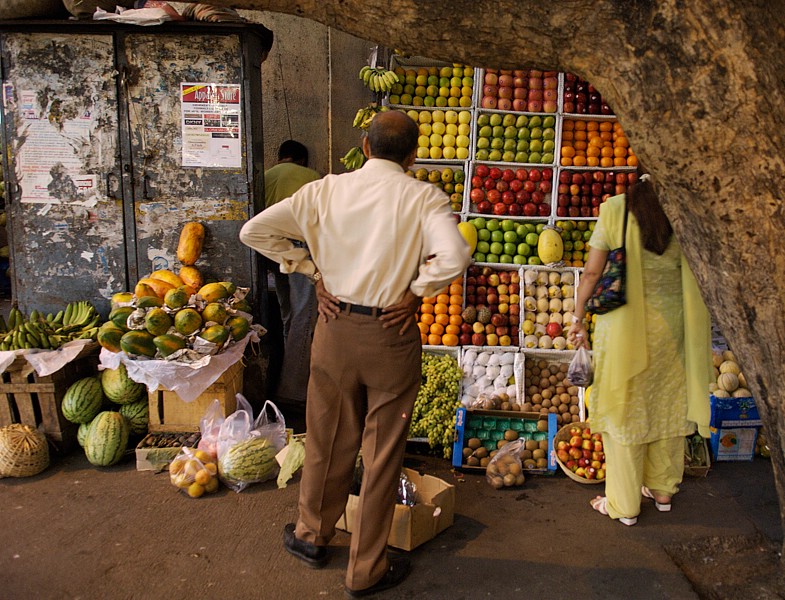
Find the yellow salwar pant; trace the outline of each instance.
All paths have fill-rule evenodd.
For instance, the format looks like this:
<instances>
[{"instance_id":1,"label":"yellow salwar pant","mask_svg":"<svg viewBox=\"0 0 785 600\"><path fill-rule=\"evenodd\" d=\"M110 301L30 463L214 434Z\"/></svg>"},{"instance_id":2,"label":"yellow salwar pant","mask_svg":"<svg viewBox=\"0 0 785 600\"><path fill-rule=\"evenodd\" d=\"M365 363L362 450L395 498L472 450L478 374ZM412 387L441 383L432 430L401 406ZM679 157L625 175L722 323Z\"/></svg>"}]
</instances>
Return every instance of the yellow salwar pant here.
<instances>
[{"instance_id":1,"label":"yellow salwar pant","mask_svg":"<svg viewBox=\"0 0 785 600\"><path fill-rule=\"evenodd\" d=\"M637 517L640 512L641 502L641 488L644 486L663 495L674 496L683 477L684 467L684 438L681 436L638 445L626 445L619 443L607 432L602 432L606 464L605 490L608 514L612 519Z\"/></svg>"}]
</instances>

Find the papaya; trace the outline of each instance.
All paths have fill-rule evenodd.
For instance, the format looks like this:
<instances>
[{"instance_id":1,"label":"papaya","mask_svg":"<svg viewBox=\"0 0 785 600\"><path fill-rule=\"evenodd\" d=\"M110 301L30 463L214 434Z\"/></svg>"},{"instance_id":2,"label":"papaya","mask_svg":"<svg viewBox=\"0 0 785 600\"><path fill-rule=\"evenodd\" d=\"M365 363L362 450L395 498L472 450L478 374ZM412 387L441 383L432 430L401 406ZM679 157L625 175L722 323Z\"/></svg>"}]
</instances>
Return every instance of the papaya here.
<instances>
[{"instance_id":1,"label":"papaya","mask_svg":"<svg viewBox=\"0 0 785 600\"><path fill-rule=\"evenodd\" d=\"M252 313L252 307L246 298L236 301L231 305L235 310L244 312L250 314Z\"/></svg>"},{"instance_id":2,"label":"papaya","mask_svg":"<svg viewBox=\"0 0 785 600\"><path fill-rule=\"evenodd\" d=\"M167 291L176 287L169 282L158 279L148 278L140 279L139 283L142 283L148 286L154 291L154 295L158 296L159 298L163 299Z\"/></svg>"},{"instance_id":3,"label":"papaya","mask_svg":"<svg viewBox=\"0 0 785 600\"><path fill-rule=\"evenodd\" d=\"M196 263L201 254L205 235L205 228L201 223L195 222L188 222L182 228L176 253L177 258L183 265L190 266Z\"/></svg>"},{"instance_id":4,"label":"papaya","mask_svg":"<svg viewBox=\"0 0 785 600\"><path fill-rule=\"evenodd\" d=\"M204 329L198 336L208 341L216 344L219 346L223 345L228 339L231 331L222 325L214 325Z\"/></svg>"},{"instance_id":5,"label":"papaya","mask_svg":"<svg viewBox=\"0 0 785 600\"><path fill-rule=\"evenodd\" d=\"M120 341L125 332L125 330L119 328L111 321L106 321L99 329L96 338L99 344L104 348L112 352L119 352L121 349Z\"/></svg>"},{"instance_id":6,"label":"papaya","mask_svg":"<svg viewBox=\"0 0 785 600\"><path fill-rule=\"evenodd\" d=\"M146 356L151 358L155 356L157 350L153 340L154 337L148 331L135 330L124 333L120 340L120 345L121 349L128 354Z\"/></svg>"},{"instance_id":7,"label":"papaya","mask_svg":"<svg viewBox=\"0 0 785 600\"><path fill-rule=\"evenodd\" d=\"M540 234L537 247L537 253L544 265L561 261L563 256L564 250L563 241L558 231L553 226L546 226Z\"/></svg>"},{"instance_id":8,"label":"papaya","mask_svg":"<svg viewBox=\"0 0 785 600\"><path fill-rule=\"evenodd\" d=\"M130 314L134 312L134 308L129 306L125 307L119 307L112 310L108 317L108 321L113 323L115 326L123 331L128 331L127 320Z\"/></svg>"},{"instance_id":9,"label":"papaya","mask_svg":"<svg viewBox=\"0 0 785 600\"><path fill-rule=\"evenodd\" d=\"M137 307L142 308L159 307L163 306L163 301L158 296L154 295L139 297L137 301Z\"/></svg>"},{"instance_id":10,"label":"papaya","mask_svg":"<svg viewBox=\"0 0 785 600\"><path fill-rule=\"evenodd\" d=\"M220 284L224 286L227 290L227 291L230 296L234 294L237 288L236 284L232 282L228 281L221 281Z\"/></svg>"},{"instance_id":11,"label":"papaya","mask_svg":"<svg viewBox=\"0 0 785 600\"><path fill-rule=\"evenodd\" d=\"M112 309L113 308L130 304L133 300L133 292L119 292L112 295L110 304Z\"/></svg>"},{"instance_id":12,"label":"papaya","mask_svg":"<svg viewBox=\"0 0 785 600\"><path fill-rule=\"evenodd\" d=\"M150 334L157 336L165 334L173 324L172 319L163 308L153 308L145 315L145 327Z\"/></svg>"},{"instance_id":13,"label":"papaya","mask_svg":"<svg viewBox=\"0 0 785 600\"><path fill-rule=\"evenodd\" d=\"M158 296L155 291L149 284L145 283L140 280L136 285L134 289L134 295L138 298L154 296Z\"/></svg>"},{"instance_id":14,"label":"papaya","mask_svg":"<svg viewBox=\"0 0 785 600\"><path fill-rule=\"evenodd\" d=\"M203 278L198 268L191 266L183 266L179 272L179 276L185 285L193 292L190 293L196 293L204 284Z\"/></svg>"},{"instance_id":15,"label":"papaya","mask_svg":"<svg viewBox=\"0 0 785 600\"><path fill-rule=\"evenodd\" d=\"M228 316L227 308L222 304L218 302L210 302L204 308L201 315L203 322L214 322L218 324L224 324Z\"/></svg>"},{"instance_id":16,"label":"papaya","mask_svg":"<svg viewBox=\"0 0 785 600\"><path fill-rule=\"evenodd\" d=\"M177 332L183 335L190 335L199 330L202 325L202 318L198 311L192 308L184 308L175 313L174 320L174 325Z\"/></svg>"},{"instance_id":17,"label":"papaya","mask_svg":"<svg viewBox=\"0 0 785 600\"><path fill-rule=\"evenodd\" d=\"M169 283L176 288L183 285L183 281L178 275L171 271L166 269L155 270L152 274L151 272L150 278L155 279L161 280Z\"/></svg>"},{"instance_id":18,"label":"papaya","mask_svg":"<svg viewBox=\"0 0 785 600\"><path fill-rule=\"evenodd\" d=\"M218 300L226 298L230 295L226 287L219 283L215 282L206 284L199 289L198 294L205 301L209 303Z\"/></svg>"},{"instance_id":19,"label":"papaya","mask_svg":"<svg viewBox=\"0 0 785 600\"><path fill-rule=\"evenodd\" d=\"M471 250L471 254L474 254L477 244L478 239L477 230L473 223L467 222L461 222L457 225L461 234L469 245Z\"/></svg>"},{"instance_id":20,"label":"papaya","mask_svg":"<svg viewBox=\"0 0 785 600\"><path fill-rule=\"evenodd\" d=\"M171 334L163 334L153 338L153 343L164 358L186 346L185 339L179 336Z\"/></svg>"},{"instance_id":21,"label":"papaya","mask_svg":"<svg viewBox=\"0 0 785 600\"><path fill-rule=\"evenodd\" d=\"M236 315L228 318L224 325L229 330L232 337L236 342L244 338L250 332L250 324L247 319L238 315Z\"/></svg>"},{"instance_id":22,"label":"papaya","mask_svg":"<svg viewBox=\"0 0 785 600\"><path fill-rule=\"evenodd\" d=\"M182 284L180 287L168 291L164 297L164 302L166 306L172 309L178 309L184 307L188 302L190 295Z\"/></svg>"}]
</instances>

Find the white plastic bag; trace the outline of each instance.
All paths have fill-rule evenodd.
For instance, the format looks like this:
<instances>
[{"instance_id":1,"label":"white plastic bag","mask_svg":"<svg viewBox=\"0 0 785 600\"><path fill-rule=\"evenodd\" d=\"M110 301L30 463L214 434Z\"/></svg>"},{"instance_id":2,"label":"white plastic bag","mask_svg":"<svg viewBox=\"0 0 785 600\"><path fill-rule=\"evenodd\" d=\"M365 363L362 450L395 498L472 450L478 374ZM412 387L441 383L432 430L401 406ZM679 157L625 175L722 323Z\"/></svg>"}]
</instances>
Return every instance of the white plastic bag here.
<instances>
[{"instance_id":1,"label":"white plastic bag","mask_svg":"<svg viewBox=\"0 0 785 600\"><path fill-rule=\"evenodd\" d=\"M221 426L225 420L222 407L219 399L214 399L200 420L200 432L201 436L197 448L207 452L216 458L218 453L217 448L217 444L220 432Z\"/></svg>"},{"instance_id":2,"label":"white plastic bag","mask_svg":"<svg viewBox=\"0 0 785 600\"><path fill-rule=\"evenodd\" d=\"M584 387L591 385L593 378L593 368L590 354L585 346L581 346L576 352L568 368L567 379L574 385Z\"/></svg>"}]
</instances>

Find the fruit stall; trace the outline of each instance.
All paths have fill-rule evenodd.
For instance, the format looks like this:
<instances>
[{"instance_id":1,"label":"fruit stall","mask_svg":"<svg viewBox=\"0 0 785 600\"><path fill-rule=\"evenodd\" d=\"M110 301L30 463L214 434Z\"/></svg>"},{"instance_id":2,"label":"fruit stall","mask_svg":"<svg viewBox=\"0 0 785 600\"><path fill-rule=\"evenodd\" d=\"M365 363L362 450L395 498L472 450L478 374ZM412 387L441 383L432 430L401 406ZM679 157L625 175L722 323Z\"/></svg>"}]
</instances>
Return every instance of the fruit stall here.
<instances>
[{"instance_id":1,"label":"fruit stall","mask_svg":"<svg viewBox=\"0 0 785 600\"><path fill-rule=\"evenodd\" d=\"M473 249L473 262L464 274L432 298L424 298L417 316L423 347L423 388L415 409L411 438L442 450L455 466L467 470L486 466L504 446L523 438L520 429L486 430L480 418L485 410L501 414L517 428L545 422L547 452L564 469L601 480L605 466L580 443L582 436L595 441L588 422L590 390L572 384L565 375L574 351L566 339L566 330L572 322L580 277L601 203L637 182L637 158L612 109L591 83L571 73L531 69L497 70L404 55L396 50L386 54L376 50L358 76L371 93L371 103L358 110L353 126L364 131L376 113L388 110L405 111L419 127L417 159L407 174L444 190L461 231ZM717 367L718 383L711 388L711 404L754 405L748 389L725 374L733 366ZM750 418L743 432L722 437L729 448L749 447L759 421ZM361 168L364 158L352 148L343 164L349 169ZM550 472L536 461L524 464L524 472ZM569 456L570 437L577 440L579 459ZM592 336L595 317L588 314L588 331ZM466 443L450 442L449 430ZM735 358L725 349L726 357L735 365ZM730 450L721 460L733 459Z\"/></svg>"}]
</instances>

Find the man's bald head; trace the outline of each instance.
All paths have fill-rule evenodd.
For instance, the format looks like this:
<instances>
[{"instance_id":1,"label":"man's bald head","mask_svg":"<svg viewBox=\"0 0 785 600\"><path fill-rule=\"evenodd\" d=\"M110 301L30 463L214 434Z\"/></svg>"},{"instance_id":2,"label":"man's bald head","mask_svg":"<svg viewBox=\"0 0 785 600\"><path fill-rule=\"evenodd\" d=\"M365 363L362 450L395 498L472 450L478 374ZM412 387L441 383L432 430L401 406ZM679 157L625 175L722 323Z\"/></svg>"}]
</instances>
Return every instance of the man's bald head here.
<instances>
[{"instance_id":1,"label":"man's bald head","mask_svg":"<svg viewBox=\"0 0 785 600\"><path fill-rule=\"evenodd\" d=\"M404 166L409 160L412 154L416 151L419 133L418 127L408 115L400 111L392 110L384 112L377 113L372 120L368 130L368 142L370 146L370 154L372 158L379 158L393 161Z\"/></svg>"}]
</instances>

